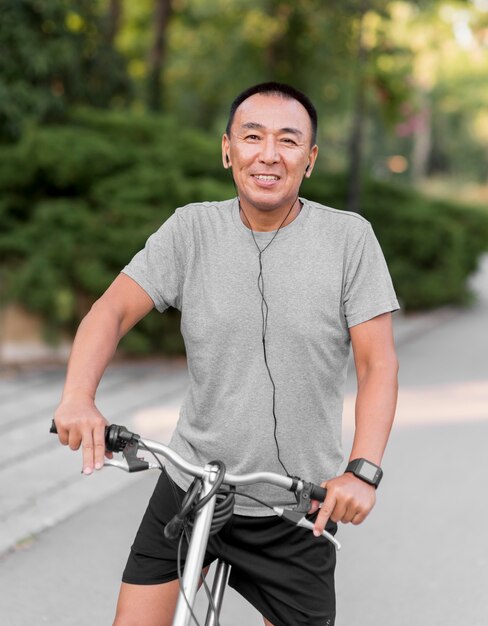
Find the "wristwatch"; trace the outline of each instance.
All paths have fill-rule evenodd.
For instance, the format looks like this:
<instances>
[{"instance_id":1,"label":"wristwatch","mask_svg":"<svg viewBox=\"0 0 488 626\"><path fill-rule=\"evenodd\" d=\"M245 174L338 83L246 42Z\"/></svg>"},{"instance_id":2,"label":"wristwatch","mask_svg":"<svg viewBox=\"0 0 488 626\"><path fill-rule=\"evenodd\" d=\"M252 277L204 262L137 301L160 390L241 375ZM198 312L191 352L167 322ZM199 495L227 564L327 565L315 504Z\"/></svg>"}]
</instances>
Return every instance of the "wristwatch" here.
<instances>
[{"instance_id":1,"label":"wristwatch","mask_svg":"<svg viewBox=\"0 0 488 626\"><path fill-rule=\"evenodd\" d=\"M363 458L359 458L350 461L345 469L345 473L349 472L354 474L355 476L364 481L377 488L383 476L383 472L381 468L373 463Z\"/></svg>"}]
</instances>

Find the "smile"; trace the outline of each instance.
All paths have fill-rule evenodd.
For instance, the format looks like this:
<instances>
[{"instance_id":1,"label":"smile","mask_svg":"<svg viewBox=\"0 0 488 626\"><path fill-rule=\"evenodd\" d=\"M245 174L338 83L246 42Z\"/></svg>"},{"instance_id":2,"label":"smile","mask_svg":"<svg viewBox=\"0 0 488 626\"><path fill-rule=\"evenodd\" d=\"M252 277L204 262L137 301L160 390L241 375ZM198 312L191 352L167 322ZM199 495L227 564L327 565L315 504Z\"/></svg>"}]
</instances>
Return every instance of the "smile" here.
<instances>
[{"instance_id":1,"label":"smile","mask_svg":"<svg viewBox=\"0 0 488 626\"><path fill-rule=\"evenodd\" d=\"M266 181L274 181L279 180L280 177L275 175L261 175L257 174L259 175L253 175L253 177L259 180Z\"/></svg>"}]
</instances>

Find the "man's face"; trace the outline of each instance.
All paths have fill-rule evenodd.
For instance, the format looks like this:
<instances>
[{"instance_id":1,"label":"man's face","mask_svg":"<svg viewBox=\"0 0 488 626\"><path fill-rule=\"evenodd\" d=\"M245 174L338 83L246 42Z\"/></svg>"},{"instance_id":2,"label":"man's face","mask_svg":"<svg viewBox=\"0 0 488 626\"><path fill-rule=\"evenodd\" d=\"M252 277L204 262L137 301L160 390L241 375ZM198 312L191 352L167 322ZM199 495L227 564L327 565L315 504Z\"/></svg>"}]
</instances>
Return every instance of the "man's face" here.
<instances>
[{"instance_id":1,"label":"man's face","mask_svg":"<svg viewBox=\"0 0 488 626\"><path fill-rule=\"evenodd\" d=\"M224 167L231 165L234 178L243 208L251 207L266 211L291 208L299 192L299 188L304 176L309 176L313 168L318 150L317 145L311 146L312 129L310 119L306 110L298 101L275 95L255 94L247 99L237 108L232 125L230 137L223 135L222 148Z\"/></svg>"}]
</instances>

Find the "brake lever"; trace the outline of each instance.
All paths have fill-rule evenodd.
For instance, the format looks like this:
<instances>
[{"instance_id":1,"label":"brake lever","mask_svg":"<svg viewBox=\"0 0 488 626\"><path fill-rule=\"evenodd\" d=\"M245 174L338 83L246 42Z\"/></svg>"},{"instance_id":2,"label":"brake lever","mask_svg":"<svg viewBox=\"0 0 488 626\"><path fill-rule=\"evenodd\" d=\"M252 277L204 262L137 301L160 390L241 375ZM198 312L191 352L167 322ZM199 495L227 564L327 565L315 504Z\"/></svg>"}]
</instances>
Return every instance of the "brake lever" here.
<instances>
[{"instance_id":1,"label":"brake lever","mask_svg":"<svg viewBox=\"0 0 488 626\"><path fill-rule=\"evenodd\" d=\"M294 491L297 505L295 510L300 512L305 515L309 512L312 504L312 498L321 501L325 500L326 494L326 490L323 488L313 484L313 483L304 481L297 477L293 477L296 484L289 490Z\"/></svg>"},{"instance_id":2,"label":"brake lever","mask_svg":"<svg viewBox=\"0 0 488 626\"><path fill-rule=\"evenodd\" d=\"M294 525L312 530L314 529L314 525L311 521L307 519L303 513L297 510L290 509L286 509L282 507L273 507L273 509L278 516ZM322 536L331 542L335 546L336 550L341 550L341 543L331 534L327 530L322 530Z\"/></svg>"},{"instance_id":3,"label":"brake lever","mask_svg":"<svg viewBox=\"0 0 488 626\"><path fill-rule=\"evenodd\" d=\"M160 469L160 466L156 463L148 463L144 461L147 465L147 467L143 467L139 469L131 469L131 468L127 461L123 461L116 459L106 459L104 462L104 467L114 467L120 469L129 473L136 471L141 471L145 469ZM138 461L142 461L139 458Z\"/></svg>"},{"instance_id":4,"label":"brake lever","mask_svg":"<svg viewBox=\"0 0 488 626\"><path fill-rule=\"evenodd\" d=\"M137 454L139 446L139 436L135 435L127 443L123 449L122 453L125 458L127 462L129 472L133 472L142 471L149 469L150 465L148 462L141 458L137 457Z\"/></svg>"}]
</instances>

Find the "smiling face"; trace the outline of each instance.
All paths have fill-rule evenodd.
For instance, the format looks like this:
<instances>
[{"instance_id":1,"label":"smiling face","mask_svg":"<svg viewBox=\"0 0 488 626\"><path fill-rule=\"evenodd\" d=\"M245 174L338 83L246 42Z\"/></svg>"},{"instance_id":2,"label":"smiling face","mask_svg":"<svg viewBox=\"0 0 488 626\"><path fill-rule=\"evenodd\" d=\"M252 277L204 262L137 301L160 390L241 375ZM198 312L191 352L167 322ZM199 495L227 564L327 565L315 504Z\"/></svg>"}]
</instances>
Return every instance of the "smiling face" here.
<instances>
[{"instance_id":1,"label":"smiling face","mask_svg":"<svg viewBox=\"0 0 488 626\"><path fill-rule=\"evenodd\" d=\"M318 149L316 145L311 146L312 130L310 119L306 110L297 100L269 94L255 94L247 99L237 108L232 125L230 137L224 134L222 142L222 152L224 167L231 167L243 209L257 216L261 212L274 213L277 217L286 213L297 198L302 180L311 174L317 155Z\"/></svg>"}]
</instances>

